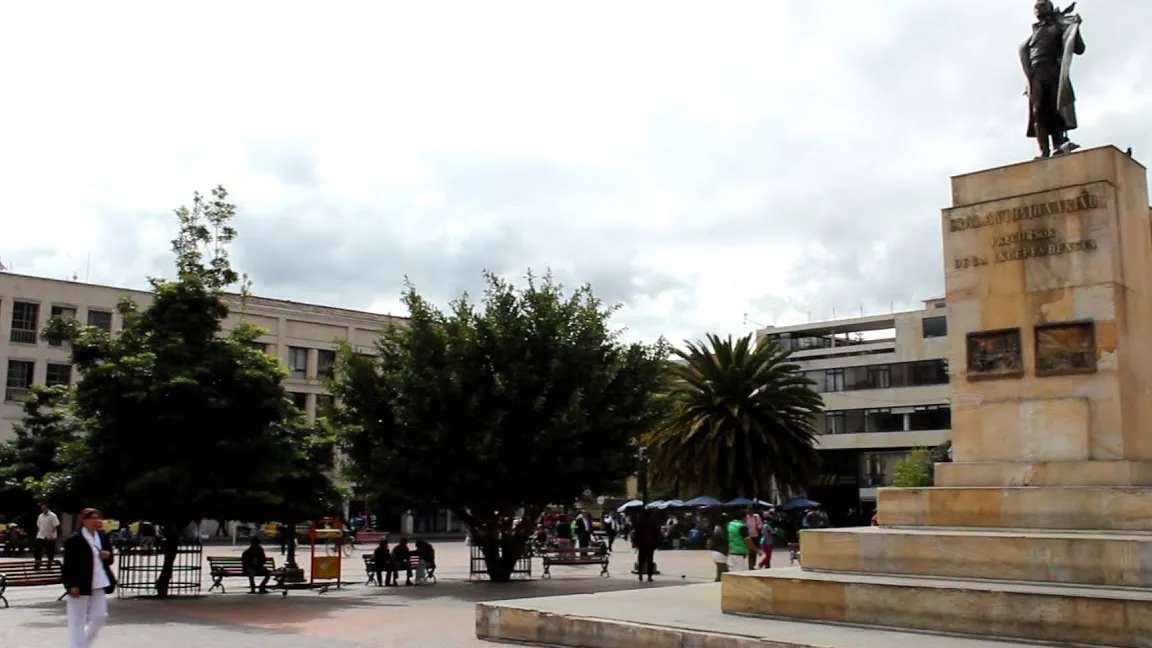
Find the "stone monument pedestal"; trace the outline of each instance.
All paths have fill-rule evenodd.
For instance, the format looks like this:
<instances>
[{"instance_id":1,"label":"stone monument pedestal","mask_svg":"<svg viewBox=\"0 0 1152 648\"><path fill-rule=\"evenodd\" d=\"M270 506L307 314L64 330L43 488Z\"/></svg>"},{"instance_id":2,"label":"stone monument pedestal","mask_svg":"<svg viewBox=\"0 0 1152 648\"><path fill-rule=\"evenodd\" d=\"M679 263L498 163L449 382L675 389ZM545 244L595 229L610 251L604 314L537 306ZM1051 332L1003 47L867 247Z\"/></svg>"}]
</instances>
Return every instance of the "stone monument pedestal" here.
<instances>
[{"instance_id":1,"label":"stone monument pedestal","mask_svg":"<svg viewBox=\"0 0 1152 648\"><path fill-rule=\"evenodd\" d=\"M1152 225L1145 168L1112 146L952 178L953 207L943 210L954 463L936 465L936 488L879 490L879 527L802 532L803 569L726 574L721 587L724 612L1057 642L1146 648L1152 646Z\"/></svg>"}]
</instances>

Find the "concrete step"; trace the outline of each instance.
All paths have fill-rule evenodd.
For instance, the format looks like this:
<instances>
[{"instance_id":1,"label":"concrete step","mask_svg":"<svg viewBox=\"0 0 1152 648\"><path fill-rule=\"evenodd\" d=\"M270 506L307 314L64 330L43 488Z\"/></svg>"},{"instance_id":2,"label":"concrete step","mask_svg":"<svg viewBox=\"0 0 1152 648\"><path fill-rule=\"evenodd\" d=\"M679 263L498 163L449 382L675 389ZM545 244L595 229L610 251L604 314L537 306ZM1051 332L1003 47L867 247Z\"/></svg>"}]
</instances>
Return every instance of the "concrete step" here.
<instances>
[{"instance_id":1,"label":"concrete step","mask_svg":"<svg viewBox=\"0 0 1152 648\"><path fill-rule=\"evenodd\" d=\"M721 587L724 613L852 624L881 624L908 629L1030 641L1140 648L1152 648L1152 589L1082 587L947 579L936 579L805 571L795 568L726 574Z\"/></svg>"},{"instance_id":2,"label":"concrete step","mask_svg":"<svg viewBox=\"0 0 1152 648\"><path fill-rule=\"evenodd\" d=\"M720 588L719 584L666 586L657 583L654 587L635 590L481 603L476 605L476 635L489 641L576 648L890 648L896 646L930 646L934 648L1021 648L1032 645L952 636L931 635L873 627L863 628L795 621L755 618L723 614L719 608Z\"/></svg>"},{"instance_id":3,"label":"concrete step","mask_svg":"<svg viewBox=\"0 0 1152 648\"><path fill-rule=\"evenodd\" d=\"M982 529L958 530L872 527L805 531L800 534L804 569L879 574L1043 582L1058 584L1118 587L1152 587L1152 535L1046 531L1009 531Z\"/></svg>"},{"instance_id":4,"label":"concrete step","mask_svg":"<svg viewBox=\"0 0 1152 648\"><path fill-rule=\"evenodd\" d=\"M878 491L879 522L883 526L916 527L970 527L1145 532L1152 531L1152 487L932 487L928 488L883 488Z\"/></svg>"}]
</instances>

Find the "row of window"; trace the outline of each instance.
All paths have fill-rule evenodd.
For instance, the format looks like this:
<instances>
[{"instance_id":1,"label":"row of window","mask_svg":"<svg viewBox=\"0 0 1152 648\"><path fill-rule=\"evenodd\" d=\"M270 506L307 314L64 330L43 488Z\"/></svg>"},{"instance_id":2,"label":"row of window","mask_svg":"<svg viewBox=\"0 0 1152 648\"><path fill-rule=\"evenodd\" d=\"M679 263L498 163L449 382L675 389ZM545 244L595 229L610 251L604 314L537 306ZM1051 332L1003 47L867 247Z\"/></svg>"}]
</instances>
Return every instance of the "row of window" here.
<instances>
[{"instance_id":1,"label":"row of window","mask_svg":"<svg viewBox=\"0 0 1152 648\"><path fill-rule=\"evenodd\" d=\"M949 405L926 405L914 407L831 410L823 412L823 434L853 434L916 431L946 430L951 428L951 411Z\"/></svg>"},{"instance_id":2,"label":"row of window","mask_svg":"<svg viewBox=\"0 0 1152 648\"><path fill-rule=\"evenodd\" d=\"M24 399L35 382L35 361L9 359L7 365L5 395L5 401L18 401ZM72 381L72 365L65 363L52 363L47 363L43 384L48 386L61 385L70 385Z\"/></svg>"},{"instance_id":3,"label":"row of window","mask_svg":"<svg viewBox=\"0 0 1152 648\"><path fill-rule=\"evenodd\" d=\"M814 382L814 390L823 393L876 389L938 385L948 383L948 361L941 359L922 361L880 364L806 371L806 376Z\"/></svg>"},{"instance_id":4,"label":"row of window","mask_svg":"<svg viewBox=\"0 0 1152 648\"><path fill-rule=\"evenodd\" d=\"M37 344L41 327L40 317L41 313L41 304L33 302L14 301L10 322L10 342L20 344ZM113 315L111 310L104 310L87 307L86 312L87 325L97 327L111 333ZM56 317L76 319L78 314L77 309L71 306L53 305L50 309L50 317ZM51 346L61 346L57 343L50 343Z\"/></svg>"},{"instance_id":5,"label":"row of window","mask_svg":"<svg viewBox=\"0 0 1152 648\"><path fill-rule=\"evenodd\" d=\"M11 402L21 401L27 396L31 388L36 382L35 369L36 363L32 361L9 359L7 363L5 395L4 400ZM71 364L48 362L46 367L43 384L48 386L72 384L73 368ZM318 394L316 405L318 413L327 412L331 407L333 402L331 394ZM307 394L302 392L289 392L295 406L302 410L307 410Z\"/></svg>"},{"instance_id":6,"label":"row of window","mask_svg":"<svg viewBox=\"0 0 1152 648\"><path fill-rule=\"evenodd\" d=\"M309 349L304 347L288 346L287 363L290 376L297 379L307 379L309 372ZM317 349L317 367L316 376L328 378L333 376L336 360L336 350ZM262 345L262 350L266 350L266 346Z\"/></svg>"}]
</instances>

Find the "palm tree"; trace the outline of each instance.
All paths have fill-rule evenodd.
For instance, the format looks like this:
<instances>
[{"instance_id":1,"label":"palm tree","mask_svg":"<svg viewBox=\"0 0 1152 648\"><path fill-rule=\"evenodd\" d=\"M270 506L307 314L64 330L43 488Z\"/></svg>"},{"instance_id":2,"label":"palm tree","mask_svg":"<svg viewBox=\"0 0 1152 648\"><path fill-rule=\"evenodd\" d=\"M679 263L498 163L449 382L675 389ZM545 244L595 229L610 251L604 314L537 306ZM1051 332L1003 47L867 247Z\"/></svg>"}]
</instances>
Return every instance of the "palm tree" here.
<instances>
[{"instance_id":1,"label":"palm tree","mask_svg":"<svg viewBox=\"0 0 1152 648\"><path fill-rule=\"evenodd\" d=\"M751 335L735 340L708 334L706 342L687 343L686 349L674 351L681 361L673 365L669 391L670 415L663 425L645 438L651 460L650 469L654 482L676 483L693 492L749 497L766 496L774 482L781 491L800 492L818 475L820 460L815 448L816 416L823 408L822 399L796 364L787 361L790 353L767 338L755 344Z\"/></svg>"}]
</instances>

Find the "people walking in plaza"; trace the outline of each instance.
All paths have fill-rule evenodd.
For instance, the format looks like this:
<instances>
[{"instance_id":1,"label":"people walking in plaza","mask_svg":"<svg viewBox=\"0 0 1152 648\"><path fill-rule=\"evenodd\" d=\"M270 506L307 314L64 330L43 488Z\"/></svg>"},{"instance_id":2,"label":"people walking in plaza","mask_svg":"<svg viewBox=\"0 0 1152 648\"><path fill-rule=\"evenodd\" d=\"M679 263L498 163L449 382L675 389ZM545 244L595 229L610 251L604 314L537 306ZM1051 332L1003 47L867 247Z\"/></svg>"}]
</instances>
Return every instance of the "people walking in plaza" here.
<instances>
[{"instance_id":1,"label":"people walking in plaza","mask_svg":"<svg viewBox=\"0 0 1152 648\"><path fill-rule=\"evenodd\" d=\"M655 569L654 555L662 540L662 535L659 525L648 510L642 510L638 516L633 534L633 544L637 551L638 556L637 563L637 570L638 579L642 581L646 574L648 582L652 582Z\"/></svg>"},{"instance_id":2,"label":"people walking in plaza","mask_svg":"<svg viewBox=\"0 0 1152 648\"><path fill-rule=\"evenodd\" d=\"M40 569L43 558L47 558L48 566L54 560L60 523L57 516L46 503L41 508L41 512L36 521L37 533L33 547L33 555L36 569Z\"/></svg>"},{"instance_id":3,"label":"people walking in plaza","mask_svg":"<svg viewBox=\"0 0 1152 648\"><path fill-rule=\"evenodd\" d=\"M720 583L723 573L728 572L728 564L729 544L727 528L729 521L728 515L721 513L720 517L715 524L706 545L715 566L716 572L715 581Z\"/></svg>"},{"instance_id":4,"label":"people walking in plaza","mask_svg":"<svg viewBox=\"0 0 1152 648\"><path fill-rule=\"evenodd\" d=\"M112 544L107 534L102 530L103 522L101 513L95 509L83 509L79 516L81 528L64 543L63 554L62 581L67 594L66 610L70 637L70 648L89 648L107 619L108 613L106 596L114 591L116 582L111 567L113 561Z\"/></svg>"},{"instance_id":5,"label":"people walking in plaza","mask_svg":"<svg viewBox=\"0 0 1152 648\"><path fill-rule=\"evenodd\" d=\"M581 512L576 521L575 530L579 548L586 548L590 546L593 533L593 521L590 513L586 510Z\"/></svg>"},{"instance_id":6,"label":"people walking in plaza","mask_svg":"<svg viewBox=\"0 0 1152 648\"><path fill-rule=\"evenodd\" d=\"M744 517L737 517L727 524L729 565L733 571L740 571L746 569L748 564L755 560L757 549L755 542L751 537Z\"/></svg>"},{"instance_id":7,"label":"people walking in plaza","mask_svg":"<svg viewBox=\"0 0 1152 648\"><path fill-rule=\"evenodd\" d=\"M397 585L397 571L393 562L392 553L387 538L382 538L379 544L373 553L373 561L377 586L382 587Z\"/></svg>"},{"instance_id":8,"label":"people walking in plaza","mask_svg":"<svg viewBox=\"0 0 1152 648\"><path fill-rule=\"evenodd\" d=\"M241 554L241 561L244 574L248 577L250 585L250 593L257 593L255 578L259 576L264 577L259 586L259 593L267 594L267 585L271 577L271 573L267 566L267 555L258 537L253 537L250 541L250 546Z\"/></svg>"},{"instance_id":9,"label":"people walking in plaza","mask_svg":"<svg viewBox=\"0 0 1152 648\"><path fill-rule=\"evenodd\" d=\"M619 529L619 524L616 516L610 513L603 518L602 527L604 530L606 538L608 551L611 552Z\"/></svg>"},{"instance_id":10,"label":"people walking in plaza","mask_svg":"<svg viewBox=\"0 0 1152 648\"><path fill-rule=\"evenodd\" d=\"M764 519L759 540L759 552L761 557L758 567L766 569L771 568L775 539L776 528L775 523L775 517L772 511L769 511Z\"/></svg>"},{"instance_id":11,"label":"people walking in plaza","mask_svg":"<svg viewBox=\"0 0 1152 648\"><path fill-rule=\"evenodd\" d=\"M277 526L279 545L280 545L280 552L282 556L286 555L290 546L292 546L295 542L294 534L295 530L293 527L283 523L279 523Z\"/></svg>"},{"instance_id":12,"label":"people walking in plaza","mask_svg":"<svg viewBox=\"0 0 1152 648\"><path fill-rule=\"evenodd\" d=\"M746 507L744 520L748 533L748 537L754 541L756 546L747 554L748 568L751 570L756 568L759 549L759 545L763 523L762 519L753 506L750 505Z\"/></svg>"}]
</instances>

